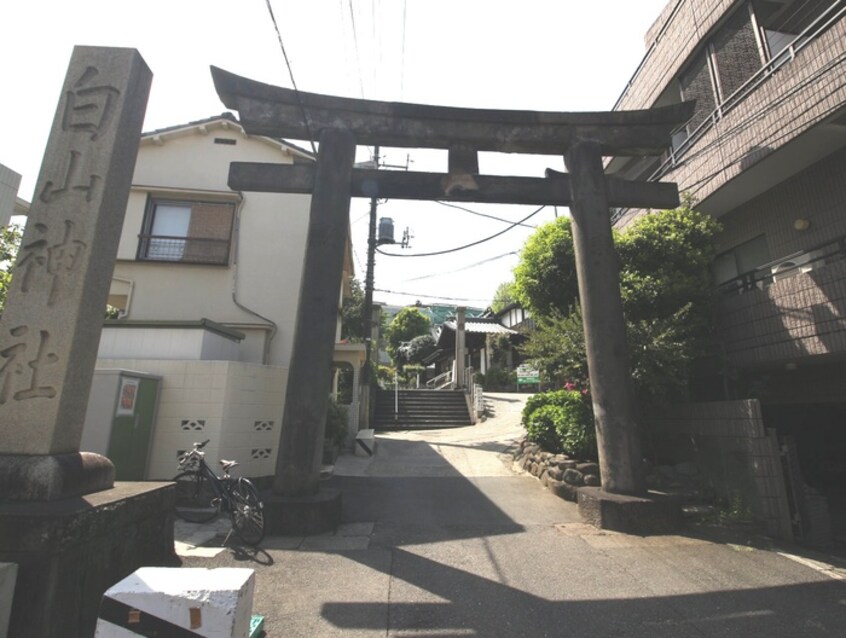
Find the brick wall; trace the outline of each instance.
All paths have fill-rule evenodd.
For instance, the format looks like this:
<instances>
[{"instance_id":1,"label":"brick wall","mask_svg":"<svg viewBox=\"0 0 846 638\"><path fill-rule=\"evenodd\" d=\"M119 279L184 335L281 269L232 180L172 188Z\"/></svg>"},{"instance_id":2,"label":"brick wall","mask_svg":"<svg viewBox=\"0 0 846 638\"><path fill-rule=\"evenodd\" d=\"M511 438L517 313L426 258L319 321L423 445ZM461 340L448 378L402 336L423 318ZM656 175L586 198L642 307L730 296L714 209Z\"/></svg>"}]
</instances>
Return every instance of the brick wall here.
<instances>
[{"instance_id":1,"label":"brick wall","mask_svg":"<svg viewBox=\"0 0 846 638\"><path fill-rule=\"evenodd\" d=\"M683 404L647 419L653 446L659 453L675 462L691 461L707 476L717 495L731 502L739 498L743 505L750 507L756 519L764 523L767 533L776 538L793 540L790 511L777 440L774 432L765 428L759 402L751 400Z\"/></svg>"}]
</instances>

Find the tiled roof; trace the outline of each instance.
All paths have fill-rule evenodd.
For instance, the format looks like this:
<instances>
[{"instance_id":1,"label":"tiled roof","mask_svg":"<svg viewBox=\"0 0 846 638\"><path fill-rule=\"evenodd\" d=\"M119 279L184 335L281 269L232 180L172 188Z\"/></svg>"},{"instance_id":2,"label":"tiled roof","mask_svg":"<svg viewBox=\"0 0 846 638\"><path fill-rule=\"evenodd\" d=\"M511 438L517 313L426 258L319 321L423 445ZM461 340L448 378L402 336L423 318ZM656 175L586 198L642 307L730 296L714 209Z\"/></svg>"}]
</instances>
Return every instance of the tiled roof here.
<instances>
[{"instance_id":1,"label":"tiled roof","mask_svg":"<svg viewBox=\"0 0 846 638\"><path fill-rule=\"evenodd\" d=\"M472 333L503 334L518 334L517 331L508 328L502 325L492 318L478 318L465 318L465 332ZM453 331L457 328L455 319L451 318L442 324L447 328Z\"/></svg>"}]
</instances>

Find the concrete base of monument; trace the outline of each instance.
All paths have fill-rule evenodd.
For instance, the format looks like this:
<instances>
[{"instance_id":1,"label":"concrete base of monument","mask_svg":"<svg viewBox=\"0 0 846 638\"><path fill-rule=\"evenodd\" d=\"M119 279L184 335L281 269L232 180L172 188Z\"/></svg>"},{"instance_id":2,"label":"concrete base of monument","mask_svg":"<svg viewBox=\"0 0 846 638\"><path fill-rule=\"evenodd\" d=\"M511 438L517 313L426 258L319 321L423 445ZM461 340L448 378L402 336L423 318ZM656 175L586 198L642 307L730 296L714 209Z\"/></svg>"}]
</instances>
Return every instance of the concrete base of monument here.
<instances>
[{"instance_id":1,"label":"concrete base of monument","mask_svg":"<svg viewBox=\"0 0 846 638\"><path fill-rule=\"evenodd\" d=\"M309 495L291 496L272 493L263 493L267 530L268 534L292 536L303 536L331 532L337 529L341 522L342 501L340 489L326 487L321 487L316 494Z\"/></svg>"},{"instance_id":2,"label":"concrete base of monument","mask_svg":"<svg viewBox=\"0 0 846 638\"><path fill-rule=\"evenodd\" d=\"M104 456L90 452L76 452L56 455L22 455L0 454L0 501L18 501L23 502L60 500L109 489L114 485L115 470L111 461Z\"/></svg>"},{"instance_id":3,"label":"concrete base of monument","mask_svg":"<svg viewBox=\"0 0 846 638\"><path fill-rule=\"evenodd\" d=\"M172 483L119 483L111 489L73 498L46 502L0 503L0 561L17 563L18 571L9 630L9 636L36 636L50 638L93 635L102 596L107 589L140 567L176 565L173 534L175 488Z\"/></svg>"},{"instance_id":4,"label":"concrete base of monument","mask_svg":"<svg viewBox=\"0 0 846 638\"><path fill-rule=\"evenodd\" d=\"M651 492L644 496L633 496L606 492L598 487L581 487L577 492L579 512L586 522L596 527L631 534L644 535L667 534L678 531L682 525L682 512L680 500L670 496Z\"/></svg>"}]
</instances>

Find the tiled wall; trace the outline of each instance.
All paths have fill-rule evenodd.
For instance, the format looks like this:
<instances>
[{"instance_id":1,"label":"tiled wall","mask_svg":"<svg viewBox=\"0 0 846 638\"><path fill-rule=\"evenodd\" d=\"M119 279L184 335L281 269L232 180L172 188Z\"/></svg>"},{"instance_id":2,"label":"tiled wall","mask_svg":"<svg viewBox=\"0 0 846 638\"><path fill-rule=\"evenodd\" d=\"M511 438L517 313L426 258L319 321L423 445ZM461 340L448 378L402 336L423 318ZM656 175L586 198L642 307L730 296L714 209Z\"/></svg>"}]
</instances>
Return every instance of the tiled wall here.
<instances>
[{"instance_id":1,"label":"tiled wall","mask_svg":"<svg viewBox=\"0 0 846 638\"><path fill-rule=\"evenodd\" d=\"M846 148L827 157L719 219L724 229L717 239L717 252L723 252L765 232L771 258L776 259L810 248L846 234ZM799 218L810 220L810 228L798 232L794 227L794 221Z\"/></svg>"},{"instance_id":2,"label":"tiled wall","mask_svg":"<svg viewBox=\"0 0 846 638\"><path fill-rule=\"evenodd\" d=\"M795 360L805 356L846 351L846 261L834 261L828 264L818 263L813 270L778 281L762 289L754 289L740 295L720 298L719 319L720 334L731 363L740 366ZM724 229L718 240L718 253L765 233L772 260L812 248L846 235L846 148L824 159L721 219ZM811 222L808 230L796 231L793 223L799 217ZM829 246L824 252L834 252L837 247Z\"/></svg>"},{"instance_id":3,"label":"tiled wall","mask_svg":"<svg viewBox=\"0 0 846 638\"><path fill-rule=\"evenodd\" d=\"M787 64L767 80L752 94L730 111L683 156L682 162L661 179L678 183L681 189L701 201L726 183L834 112L846 102L846 84L843 80L843 64L831 64L843 51L846 38L846 20L842 20L800 52L795 61Z\"/></svg>"},{"instance_id":4,"label":"tiled wall","mask_svg":"<svg viewBox=\"0 0 846 638\"><path fill-rule=\"evenodd\" d=\"M642 68L622 98L619 109L628 110L651 107L670 80L678 74L682 66L699 46L701 41L716 24L725 12L735 4L737 0L670 0L659 18L646 35L646 46L650 47L654 43L655 47L650 55L645 60ZM672 13L677 4L677 10Z\"/></svg>"},{"instance_id":5,"label":"tiled wall","mask_svg":"<svg viewBox=\"0 0 846 638\"><path fill-rule=\"evenodd\" d=\"M722 298L719 303L719 318L720 336L731 364L741 367L780 362L794 362L806 356L846 352L846 261L839 261L776 282L761 290L755 289L736 296Z\"/></svg>"},{"instance_id":6,"label":"tiled wall","mask_svg":"<svg viewBox=\"0 0 846 638\"><path fill-rule=\"evenodd\" d=\"M190 449L192 443L210 439L206 452L206 460L215 470L219 470L218 459L224 458L240 462L236 474L252 477L273 475L274 471L287 379L287 369L248 363L219 361L125 359L98 359L97 368L119 368L156 374L162 377L162 386L148 467L148 479L168 479L176 475L178 452Z\"/></svg>"}]
</instances>

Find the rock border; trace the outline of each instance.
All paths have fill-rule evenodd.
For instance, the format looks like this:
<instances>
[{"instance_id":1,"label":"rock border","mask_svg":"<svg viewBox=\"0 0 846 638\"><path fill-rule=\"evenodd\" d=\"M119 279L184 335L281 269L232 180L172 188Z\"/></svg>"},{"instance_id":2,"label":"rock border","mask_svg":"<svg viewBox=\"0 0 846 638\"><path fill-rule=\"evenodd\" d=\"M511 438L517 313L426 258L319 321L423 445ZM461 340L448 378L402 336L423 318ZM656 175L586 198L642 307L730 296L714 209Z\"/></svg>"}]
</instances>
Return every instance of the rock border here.
<instances>
[{"instance_id":1,"label":"rock border","mask_svg":"<svg viewBox=\"0 0 846 638\"><path fill-rule=\"evenodd\" d=\"M522 473L527 473L538 478L542 485L559 497L572 502L577 502L577 489L585 486L600 487L601 483L598 464L593 461L576 459L564 454L556 454L543 450L540 445L523 438L517 444L512 453L512 466Z\"/></svg>"}]
</instances>

